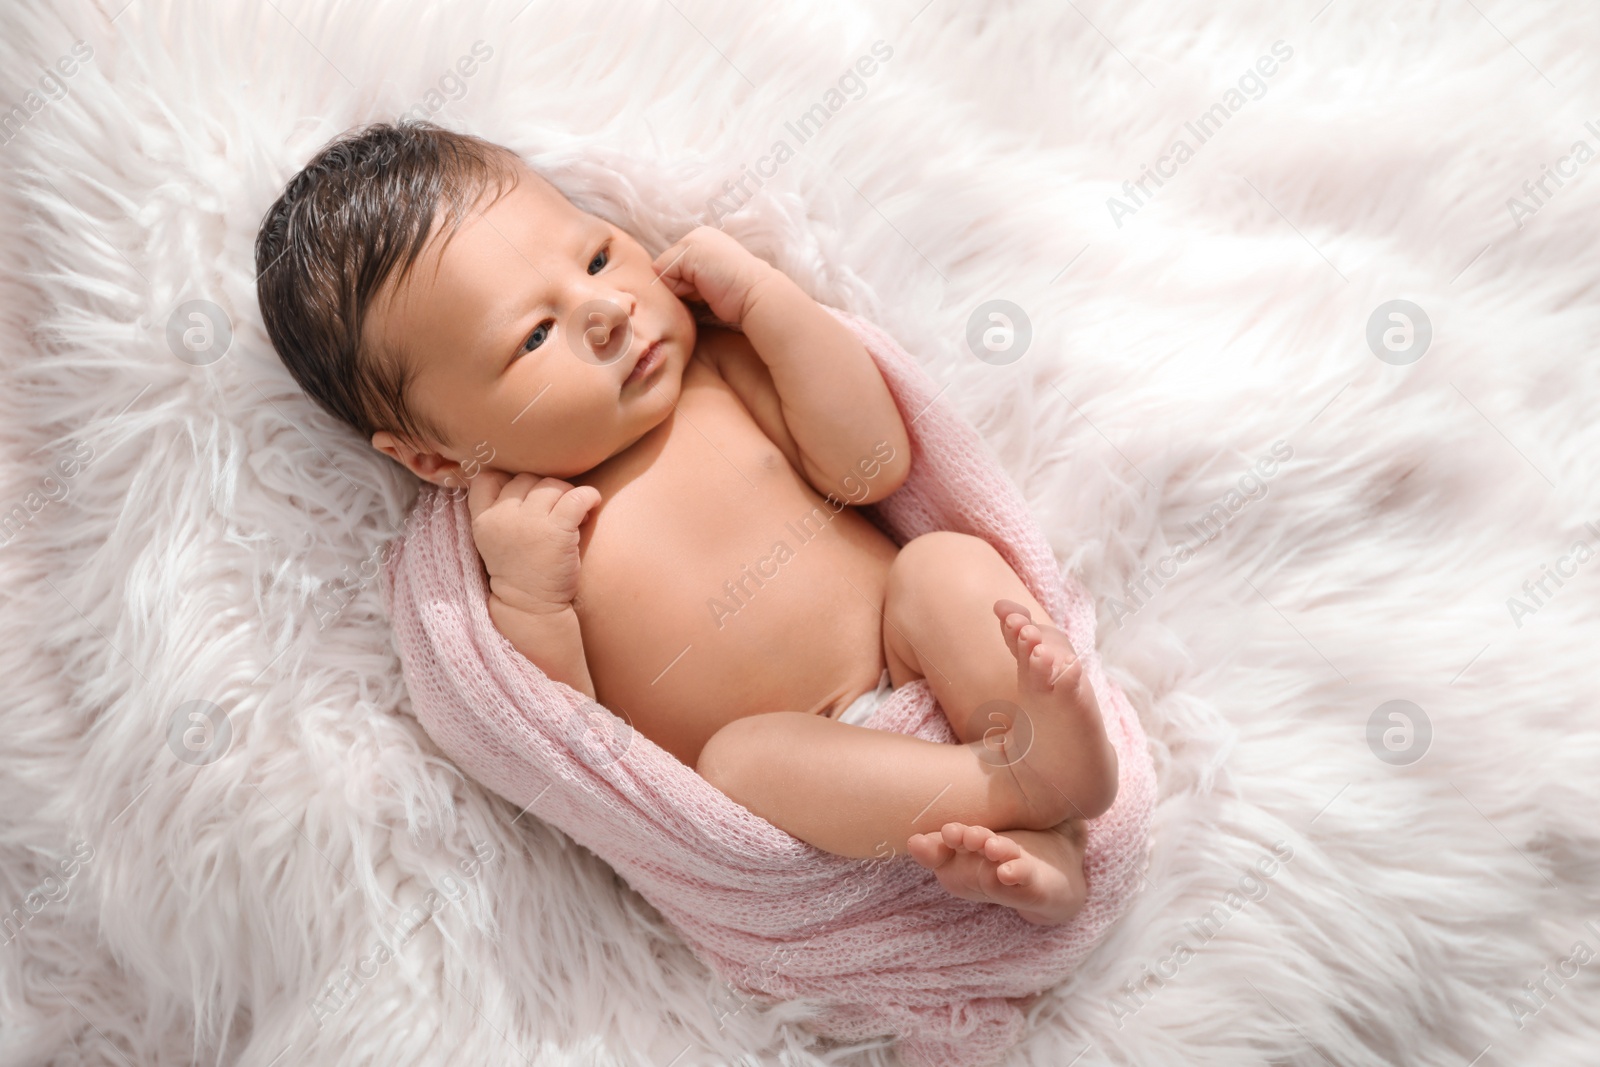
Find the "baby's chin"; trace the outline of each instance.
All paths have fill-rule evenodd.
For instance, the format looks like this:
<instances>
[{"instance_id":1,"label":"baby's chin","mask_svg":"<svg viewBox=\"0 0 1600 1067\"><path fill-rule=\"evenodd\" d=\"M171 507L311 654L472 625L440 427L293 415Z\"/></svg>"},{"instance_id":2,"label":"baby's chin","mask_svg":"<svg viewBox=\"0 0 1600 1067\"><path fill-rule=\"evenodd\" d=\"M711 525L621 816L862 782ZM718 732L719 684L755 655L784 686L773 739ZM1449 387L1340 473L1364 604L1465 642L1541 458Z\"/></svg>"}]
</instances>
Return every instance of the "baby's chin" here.
<instances>
[{"instance_id":1,"label":"baby's chin","mask_svg":"<svg viewBox=\"0 0 1600 1067\"><path fill-rule=\"evenodd\" d=\"M681 395L683 378L693 349L675 340L670 344L664 364L651 383L634 398L629 441L616 450L621 451L658 426L671 414Z\"/></svg>"},{"instance_id":2,"label":"baby's chin","mask_svg":"<svg viewBox=\"0 0 1600 1067\"><path fill-rule=\"evenodd\" d=\"M619 435L608 444L601 444L591 455L595 460L583 473L593 469L625 452L663 424L673 411L681 394L682 382L691 350L681 351L676 344L670 346L667 359L649 386L633 397L622 400L624 419ZM565 478L571 475L557 475Z\"/></svg>"}]
</instances>

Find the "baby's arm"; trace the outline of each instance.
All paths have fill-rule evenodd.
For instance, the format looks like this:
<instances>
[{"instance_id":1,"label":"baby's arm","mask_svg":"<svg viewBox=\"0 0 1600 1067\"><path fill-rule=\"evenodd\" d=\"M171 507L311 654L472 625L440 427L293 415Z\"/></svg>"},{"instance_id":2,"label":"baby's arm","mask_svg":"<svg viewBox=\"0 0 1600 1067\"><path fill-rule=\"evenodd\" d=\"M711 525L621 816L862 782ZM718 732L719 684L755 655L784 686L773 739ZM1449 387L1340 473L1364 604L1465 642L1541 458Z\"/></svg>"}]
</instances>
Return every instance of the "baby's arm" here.
<instances>
[{"instance_id":1,"label":"baby's arm","mask_svg":"<svg viewBox=\"0 0 1600 1067\"><path fill-rule=\"evenodd\" d=\"M586 662L577 615L573 605L579 575L579 526L601 497L593 486L574 486L559 479L485 469L472 479L468 499L474 542L490 576L489 614L495 626L523 656L551 678L594 698L595 692Z\"/></svg>"},{"instance_id":2,"label":"baby's arm","mask_svg":"<svg viewBox=\"0 0 1600 1067\"><path fill-rule=\"evenodd\" d=\"M857 483L858 466L888 442L892 459L881 462L882 476L874 479L866 497L851 497L850 504L871 503L902 485L911 460L907 433L895 403L874 362L851 331L803 291L788 276L747 251L734 238L709 227L699 227L658 258L663 280L680 296L699 296L722 321L738 324L769 373L784 422L798 449L801 472L820 493L838 495L841 486Z\"/></svg>"}]
</instances>

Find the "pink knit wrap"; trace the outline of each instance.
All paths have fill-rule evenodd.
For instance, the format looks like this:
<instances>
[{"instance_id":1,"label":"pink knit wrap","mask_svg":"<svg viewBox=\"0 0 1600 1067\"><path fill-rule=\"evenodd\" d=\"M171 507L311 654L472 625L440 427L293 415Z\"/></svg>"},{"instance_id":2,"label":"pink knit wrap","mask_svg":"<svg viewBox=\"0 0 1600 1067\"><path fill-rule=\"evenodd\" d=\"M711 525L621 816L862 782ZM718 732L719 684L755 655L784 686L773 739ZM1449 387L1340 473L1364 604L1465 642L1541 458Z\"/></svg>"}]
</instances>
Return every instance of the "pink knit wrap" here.
<instances>
[{"instance_id":1,"label":"pink knit wrap","mask_svg":"<svg viewBox=\"0 0 1600 1067\"><path fill-rule=\"evenodd\" d=\"M607 862L675 927L698 958L739 991L761 1000L807 998L821 1007L807 1026L825 1036L850 1041L897 1033L902 1061L912 1067L972 1067L996 1063L1020 1035L1024 1017L1015 1001L1067 978L1127 906L1140 880L1156 783L1144 732L1126 697L1106 676L1095 648L1095 612L1074 578L1062 579L1050 548L1015 487L969 425L939 397L920 366L887 334L854 315L833 311L861 339L890 388L910 435L912 464L903 488L866 510L899 544L928 531L951 530L983 537L999 551L1083 655L1120 763L1120 789L1113 808L1089 823L1086 858L1087 902L1073 922L1052 928L1032 925L1008 908L956 899L911 858L856 860L825 853L777 828L735 802L615 715L544 675L496 630L487 613L487 581L473 543L465 494L425 487L381 582L416 716L439 748L473 779L564 832ZM920 680L896 688L865 725L944 743L958 742L928 686Z\"/></svg>"}]
</instances>

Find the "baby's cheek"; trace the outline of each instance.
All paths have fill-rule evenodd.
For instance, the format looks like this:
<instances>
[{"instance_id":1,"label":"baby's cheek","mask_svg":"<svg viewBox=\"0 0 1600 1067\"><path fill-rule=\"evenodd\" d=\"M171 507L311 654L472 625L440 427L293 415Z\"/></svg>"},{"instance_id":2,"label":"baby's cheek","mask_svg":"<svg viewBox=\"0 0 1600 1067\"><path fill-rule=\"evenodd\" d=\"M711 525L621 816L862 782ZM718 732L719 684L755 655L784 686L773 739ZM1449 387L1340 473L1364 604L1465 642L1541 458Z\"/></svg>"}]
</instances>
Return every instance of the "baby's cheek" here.
<instances>
[{"instance_id":1,"label":"baby's cheek","mask_svg":"<svg viewBox=\"0 0 1600 1067\"><path fill-rule=\"evenodd\" d=\"M533 439L539 458L546 466L540 469L562 478L589 471L612 456L639 430L635 428L631 434L613 379L588 393L581 404L569 403L554 408L540 425ZM538 410L557 393L553 387L534 410ZM566 473L555 474L558 469Z\"/></svg>"},{"instance_id":2,"label":"baby's cheek","mask_svg":"<svg viewBox=\"0 0 1600 1067\"><path fill-rule=\"evenodd\" d=\"M692 345L695 319L687 304L664 285L652 281L641 294L641 303L650 307L653 319L664 327L663 332L672 333L682 337L687 330Z\"/></svg>"}]
</instances>

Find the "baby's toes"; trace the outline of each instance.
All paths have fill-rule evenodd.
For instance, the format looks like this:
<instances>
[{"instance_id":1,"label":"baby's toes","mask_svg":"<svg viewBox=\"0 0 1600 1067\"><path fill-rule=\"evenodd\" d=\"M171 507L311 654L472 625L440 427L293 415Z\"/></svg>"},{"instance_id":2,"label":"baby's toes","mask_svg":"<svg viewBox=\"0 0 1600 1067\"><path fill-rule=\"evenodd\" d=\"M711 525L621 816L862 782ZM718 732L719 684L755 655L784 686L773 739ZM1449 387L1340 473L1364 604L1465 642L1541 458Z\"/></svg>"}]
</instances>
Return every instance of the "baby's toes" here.
<instances>
[{"instance_id":1,"label":"baby's toes","mask_svg":"<svg viewBox=\"0 0 1600 1067\"><path fill-rule=\"evenodd\" d=\"M981 826L966 826L963 838L964 847L970 852L983 854L987 842L995 836L992 830Z\"/></svg>"},{"instance_id":2,"label":"baby's toes","mask_svg":"<svg viewBox=\"0 0 1600 1067\"><path fill-rule=\"evenodd\" d=\"M1031 614L1026 606L1007 599L998 599L993 606L993 610L1003 626L1009 627L1013 631L1032 619ZM1010 620L1015 616L1021 616L1023 621L1012 625Z\"/></svg>"},{"instance_id":3,"label":"baby's toes","mask_svg":"<svg viewBox=\"0 0 1600 1067\"><path fill-rule=\"evenodd\" d=\"M907 842L907 851L919 864L929 869L937 869L953 858L956 852L944 842L940 834L931 832L911 835Z\"/></svg>"},{"instance_id":4,"label":"baby's toes","mask_svg":"<svg viewBox=\"0 0 1600 1067\"><path fill-rule=\"evenodd\" d=\"M1057 652L1052 655L1052 662L1046 684L1047 688L1069 690L1076 686L1082 674L1081 659Z\"/></svg>"},{"instance_id":5,"label":"baby's toes","mask_svg":"<svg viewBox=\"0 0 1600 1067\"><path fill-rule=\"evenodd\" d=\"M1025 692L1049 692L1062 664L1060 655L1036 635L1029 648L1025 659L1020 662L1025 681Z\"/></svg>"},{"instance_id":6,"label":"baby's toes","mask_svg":"<svg viewBox=\"0 0 1600 1067\"><path fill-rule=\"evenodd\" d=\"M1024 615L1012 615L1002 625L1007 647L1014 656L1019 654L1018 649L1022 639L1021 636L1023 631L1031 626L1031 621Z\"/></svg>"},{"instance_id":7,"label":"baby's toes","mask_svg":"<svg viewBox=\"0 0 1600 1067\"><path fill-rule=\"evenodd\" d=\"M955 851L966 851L966 833L969 828L964 824L956 822L950 822L943 825L939 833L945 846Z\"/></svg>"},{"instance_id":8,"label":"baby's toes","mask_svg":"<svg viewBox=\"0 0 1600 1067\"><path fill-rule=\"evenodd\" d=\"M1000 834L993 834L986 841L983 850L984 857L996 863L1001 863L1021 857L1024 853L1020 845L1012 839Z\"/></svg>"},{"instance_id":9,"label":"baby's toes","mask_svg":"<svg viewBox=\"0 0 1600 1067\"><path fill-rule=\"evenodd\" d=\"M1008 648L1014 651L1019 631L1031 621L1031 614L1026 607L1013 601L1002 599L995 602L994 611L1000 622L1002 635Z\"/></svg>"},{"instance_id":10,"label":"baby's toes","mask_svg":"<svg viewBox=\"0 0 1600 1067\"><path fill-rule=\"evenodd\" d=\"M1000 883L1012 888L1024 888L1032 882L1038 861L1024 853L1017 857L999 864L995 870L995 876Z\"/></svg>"},{"instance_id":11,"label":"baby's toes","mask_svg":"<svg viewBox=\"0 0 1600 1067\"><path fill-rule=\"evenodd\" d=\"M1020 629L1011 649L1017 663L1017 678L1019 689L1025 692L1037 687L1033 680L1031 663L1036 649L1042 648L1042 635L1036 626L1030 623Z\"/></svg>"},{"instance_id":12,"label":"baby's toes","mask_svg":"<svg viewBox=\"0 0 1600 1067\"><path fill-rule=\"evenodd\" d=\"M1000 883L1009 886L1023 885L1028 879L1031 865L1029 857L1018 843L1007 837L996 834L989 838L984 847L984 857L995 865L994 873Z\"/></svg>"}]
</instances>

